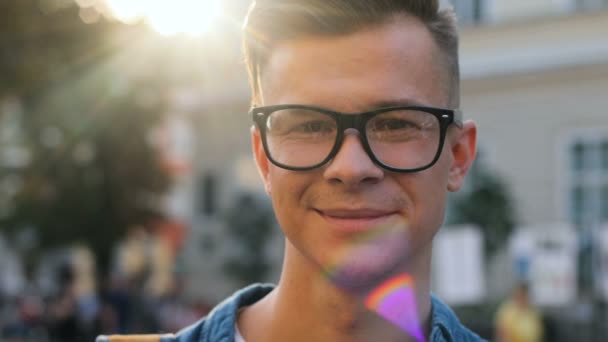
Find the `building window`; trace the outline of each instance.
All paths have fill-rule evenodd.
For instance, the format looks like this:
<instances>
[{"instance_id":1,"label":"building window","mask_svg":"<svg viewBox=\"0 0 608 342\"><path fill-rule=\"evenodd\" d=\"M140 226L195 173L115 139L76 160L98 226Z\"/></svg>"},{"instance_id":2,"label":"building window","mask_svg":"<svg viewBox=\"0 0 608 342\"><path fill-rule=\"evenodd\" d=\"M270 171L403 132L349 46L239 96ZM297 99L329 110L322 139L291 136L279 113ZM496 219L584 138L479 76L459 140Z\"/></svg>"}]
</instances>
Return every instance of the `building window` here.
<instances>
[{"instance_id":1,"label":"building window","mask_svg":"<svg viewBox=\"0 0 608 342\"><path fill-rule=\"evenodd\" d=\"M460 24L475 24L480 23L484 21L484 13L485 8L483 7L485 0L450 0L449 3L452 4L457 14L458 18Z\"/></svg>"},{"instance_id":2,"label":"building window","mask_svg":"<svg viewBox=\"0 0 608 342\"><path fill-rule=\"evenodd\" d=\"M217 210L217 179L214 174L206 174L202 179L201 190L202 194L201 198L203 214L207 216L212 216L216 214Z\"/></svg>"},{"instance_id":3,"label":"building window","mask_svg":"<svg viewBox=\"0 0 608 342\"><path fill-rule=\"evenodd\" d=\"M567 152L567 166L569 175L567 179L567 208L570 221L580 227L584 228L608 221L608 132L593 134L588 132L573 139L568 145Z\"/></svg>"},{"instance_id":4,"label":"building window","mask_svg":"<svg viewBox=\"0 0 608 342\"><path fill-rule=\"evenodd\" d=\"M608 8L608 0L572 0L576 3L575 4L577 10L596 10Z\"/></svg>"}]
</instances>

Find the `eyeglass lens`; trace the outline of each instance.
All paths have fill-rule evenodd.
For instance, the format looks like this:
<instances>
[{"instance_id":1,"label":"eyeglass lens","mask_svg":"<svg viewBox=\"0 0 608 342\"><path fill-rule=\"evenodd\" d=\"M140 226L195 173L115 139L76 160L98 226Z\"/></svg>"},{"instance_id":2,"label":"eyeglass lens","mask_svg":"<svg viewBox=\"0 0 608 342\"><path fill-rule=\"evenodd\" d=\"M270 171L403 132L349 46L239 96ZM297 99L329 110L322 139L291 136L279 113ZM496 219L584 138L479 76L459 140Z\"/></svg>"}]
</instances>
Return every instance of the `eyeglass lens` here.
<instances>
[{"instance_id":1,"label":"eyeglass lens","mask_svg":"<svg viewBox=\"0 0 608 342\"><path fill-rule=\"evenodd\" d=\"M376 159L381 163L393 168L404 169L412 169L426 166L432 162L438 150L440 142L440 127L439 120L432 114L423 111L406 109L381 112L366 122L364 134L371 150ZM290 167L302 168L315 166L324 161L329 155L335 146L338 136L338 124L334 117L312 109L300 108L291 108L274 111L268 116L265 129L268 152L275 161Z\"/></svg>"}]
</instances>

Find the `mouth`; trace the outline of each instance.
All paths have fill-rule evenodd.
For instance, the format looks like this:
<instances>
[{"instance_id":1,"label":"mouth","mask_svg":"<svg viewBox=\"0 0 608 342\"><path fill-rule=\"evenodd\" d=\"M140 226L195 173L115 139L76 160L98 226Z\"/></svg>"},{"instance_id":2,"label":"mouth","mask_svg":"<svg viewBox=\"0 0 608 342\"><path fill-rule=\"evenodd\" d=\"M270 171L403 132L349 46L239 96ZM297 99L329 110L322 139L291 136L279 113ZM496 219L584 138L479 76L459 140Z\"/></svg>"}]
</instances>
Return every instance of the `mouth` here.
<instances>
[{"instance_id":1,"label":"mouth","mask_svg":"<svg viewBox=\"0 0 608 342\"><path fill-rule=\"evenodd\" d=\"M362 232L384 227L394 221L397 216L397 211L390 211L370 209L331 209L323 210L315 209L319 216L328 223L329 226L337 231L347 233Z\"/></svg>"}]
</instances>

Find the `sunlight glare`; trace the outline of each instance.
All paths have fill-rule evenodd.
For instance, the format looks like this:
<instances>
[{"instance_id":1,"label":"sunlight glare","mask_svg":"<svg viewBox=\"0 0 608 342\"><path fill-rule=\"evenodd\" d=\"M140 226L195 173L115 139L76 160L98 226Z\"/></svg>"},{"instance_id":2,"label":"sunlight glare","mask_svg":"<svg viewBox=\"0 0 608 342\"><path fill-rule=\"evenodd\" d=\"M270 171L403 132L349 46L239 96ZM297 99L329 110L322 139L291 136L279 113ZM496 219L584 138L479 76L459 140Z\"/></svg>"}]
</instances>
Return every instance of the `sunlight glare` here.
<instances>
[{"instance_id":1,"label":"sunlight glare","mask_svg":"<svg viewBox=\"0 0 608 342\"><path fill-rule=\"evenodd\" d=\"M174 0L170 1L164 0L107 0L108 5L116 18L124 22L131 23L138 20L143 19L155 30L161 34L167 36L183 33L190 35L200 35L208 31L211 27L213 23L221 14L221 6L219 0Z\"/></svg>"}]
</instances>

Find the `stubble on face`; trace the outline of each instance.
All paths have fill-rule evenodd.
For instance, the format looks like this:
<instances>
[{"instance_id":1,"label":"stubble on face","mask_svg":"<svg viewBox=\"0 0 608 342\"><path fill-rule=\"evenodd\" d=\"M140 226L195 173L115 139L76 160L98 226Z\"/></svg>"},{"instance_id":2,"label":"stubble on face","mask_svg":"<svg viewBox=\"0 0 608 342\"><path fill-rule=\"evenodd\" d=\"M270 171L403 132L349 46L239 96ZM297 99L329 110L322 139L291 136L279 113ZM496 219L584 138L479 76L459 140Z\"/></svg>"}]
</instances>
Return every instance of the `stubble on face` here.
<instances>
[{"instance_id":1,"label":"stubble on face","mask_svg":"<svg viewBox=\"0 0 608 342\"><path fill-rule=\"evenodd\" d=\"M384 171L385 177L379 182L349 186L323 178L323 168L307 172L289 171L270 165L266 175L277 217L291 245L326 273L331 274L332 270L342 269L341 276L355 283L373 279L412 259L413 254L429 249L432 238L442 222L445 197L445 162L442 157L434 168L415 174L400 174ZM271 57L263 77L265 105L293 103L315 105L345 112L355 112L373 109L374 103L406 98L424 105L445 107L447 103L441 73L445 70L438 65L438 50L424 25L411 17L344 37L324 37L292 42L279 46ZM317 210L329 207L361 208L370 206L396 210L401 221L395 224L396 229L378 230L378 234L366 236L359 234L344 235L333 231L319 216Z\"/></svg>"}]
</instances>

